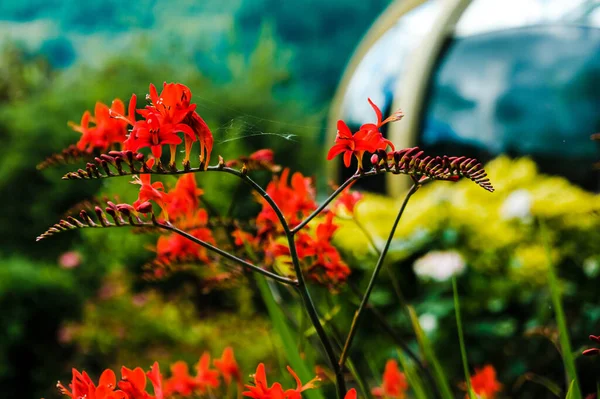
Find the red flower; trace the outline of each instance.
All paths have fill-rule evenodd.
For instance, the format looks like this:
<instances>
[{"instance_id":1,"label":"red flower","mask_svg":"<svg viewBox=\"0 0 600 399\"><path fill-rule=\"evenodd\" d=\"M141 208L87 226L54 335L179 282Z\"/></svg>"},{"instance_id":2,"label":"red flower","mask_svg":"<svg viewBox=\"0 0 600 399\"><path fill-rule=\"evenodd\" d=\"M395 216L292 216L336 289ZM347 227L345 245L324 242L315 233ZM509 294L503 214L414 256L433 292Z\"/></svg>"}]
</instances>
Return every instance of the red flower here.
<instances>
[{"instance_id":1,"label":"red flower","mask_svg":"<svg viewBox=\"0 0 600 399\"><path fill-rule=\"evenodd\" d=\"M168 219L168 214L166 204L170 201L170 197L164 192L164 186L162 182L151 183L151 178L150 174L141 174L141 176L135 176L133 183L141 185L138 199L132 204L136 210L144 213L151 210L147 205L148 201L153 201L160 206L166 219ZM147 162L148 167L152 167L154 163L154 159L149 159Z\"/></svg>"},{"instance_id":2,"label":"red flower","mask_svg":"<svg viewBox=\"0 0 600 399\"><path fill-rule=\"evenodd\" d=\"M128 395L129 399L148 399L152 397L146 392L146 375L142 369L138 367L132 370L123 366L121 370L122 378L118 385L118 387Z\"/></svg>"},{"instance_id":3,"label":"red flower","mask_svg":"<svg viewBox=\"0 0 600 399\"><path fill-rule=\"evenodd\" d=\"M497 381L495 368L491 365L486 365L481 369L476 369L475 374L471 378L471 385L473 390L478 397L482 399L494 399L496 394L502 389L502 385Z\"/></svg>"},{"instance_id":4,"label":"red flower","mask_svg":"<svg viewBox=\"0 0 600 399\"><path fill-rule=\"evenodd\" d=\"M126 117L116 118L111 117L111 114L122 115L125 109L124 104L121 100L115 99L112 103L111 108L101 102L97 102L94 111L94 118L88 110L83 114L80 125L70 122L69 125L76 131L83 133L77 145L77 148L91 152L94 150L105 151L113 144L118 143L120 144L124 142L127 136L127 128L128 122ZM135 108L135 97L132 97L130 104L130 114ZM90 121L96 125L92 127L89 126Z\"/></svg>"},{"instance_id":5,"label":"red flower","mask_svg":"<svg viewBox=\"0 0 600 399\"><path fill-rule=\"evenodd\" d=\"M254 381L254 385L246 385L247 391L243 392L243 395L255 399L301 399L301 392L306 390L315 388L315 382L319 380L318 377L303 385L295 372L288 366L287 369L297 382L297 387L294 389L289 389L284 391L280 383L276 383L271 387L269 387L267 382L264 364L260 363L257 368L256 372L253 376Z\"/></svg>"},{"instance_id":6,"label":"red flower","mask_svg":"<svg viewBox=\"0 0 600 399\"><path fill-rule=\"evenodd\" d=\"M319 376L314 378L306 384L302 384L300 379L290 366L287 366L287 370L293 377L296 381L297 385L295 389L290 389L285 391L285 399L301 399L301 393L306 390L316 388L314 384L320 381Z\"/></svg>"},{"instance_id":7,"label":"red flower","mask_svg":"<svg viewBox=\"0 0 600 399\"><path fill-rule=\"evenodd\" d=\"M195 133L195 137L199 140L200 146L200 161L206 169L210 161L210 157L214 141L213 136L206 122L195 112L193 112L187 117L186 121ZM189 156L189 153L191 149L191 142L186 135L186 160Z\"/></svg>"},{"instance_id":8,"label":"red flower","mask_svg":"<svg viewBox=\"0 0 600 399\"><path fill-rule=\"evenodd\" d=\"M99 380L98 386L96 387L86 372L80 373L76 370L72 368L72 382L69 386L70 390L66 388L59 382L57 384L59 391L63 394L68 396L73 399L128 399L125 392L118 390L115 391L116 385L116 377L114 372L108 369L103 372Z\"/></svg>"},{"instance_id":9,"label":"red flower","mask_svg":"<svg viewBox=\"0 0 600 399\"><path fill-rule=\"evenodd\" d=\"M353 216L356 204L363 198L363 194L357 191L352 191L350 186L346 187L338 197L333 205L333 212L337 214L341 211Z\"/></svg>"},{"instance_id":10,"label":"red flower","mask_svg":"<svg viewBox=\"0 0 600 399\"><path fill-rule=\"evenodd\" d=\"M176 134L182 132L188 136L195 137L193 130L188 125L181 123L166 123L158 112L153 109L138 111L138 113L143 114L146 119L136 122L131 133L125 142L125 148L134 151L138 150L145 147L150 147L154 157L158 159L162 154L162 146L166 144L171 145L171 163L175 162L175 153L176 145L180 144L183 140Z\"/></svg>"},{"instance_id":11,"label":"red flower","mask_svg":"<svg viewBox=\"0 0 600 399\"><path fill-rule=\"evenodd\" d=\"M180 216L185 217L190 217L191 214L198 210L199 204L199 197L205 192L197 186L195 176L193 173L188 173L179 178L174 189L169 192L170 201L167 207L167 210L171 218L175 219Z\"/></svg>"},{"instance_id":12,"label":"red flower","mask_svg":"<svg viewBox=\"0 0 600 399\"><path fill-rule=\"evenodd\" d=\"M174 394L178 394L182 396L187 396L193 393L197 385L195 380L189 373L188 365L184 361L179 361L171 365L171 376L169 379L165 380L164 389L165 394L169 397Z\"/></svg>"},{"instance_id":13,"label":"red flower","mask_svg":"<svg viewBox=\"0 0 600 399\"><path fill-rule=\"evenodd\" d=\"M189 88L183 84L175 83L168 83L164 82L162 91L159 96L154 85L150 83L150 98L152 103L142 115L146 112L156 110L161 115L161 124L170 125L186 124L189 128L184 131L185 135L185 156L184 163L188 162L191 150L192 143L199 139L201 147L200 154L200 161L207 165L209 160L213 142L212 134L203 119L195 112L196 104L190 104L192 94ZM171 162L174 162L174 152L175 148L172 144L171 149Z\"/></svg>"},{"instance_id":14,"label":"red flower","mask_svg":"<svg viewBox=\"0 0 600 399\"><path fill-rule=\"evenodd\" d=\"M163 116L163 122L175 124L182 122L188 115L196 109L196 104L190 104L191 98L191 90L186 86L179 83L168 83L164 82L162 93L158 95L156 88L153 84L149 84L149 96L153 106L146 109L155 109Z\"/></svg>"},{"instance_id":15,"label":"red flower","mask_svg":"<svg viewBox=\"0 0 600 399\"><path fill-rule=\"evenodd\" d=\"M223 352L221 358L213 360L215 366L221 373L226 383L230 384L233 379L239 384L241 384L241 376L240 372L239 367L235 359L233 349L230 347L226 347Z\"/></svg>"},{"instance_id":16,"label":"red flower","mask_svg":"<svg viewBox=\"0 0 600 399\"><path fill-rule=\"evenodd\" d=\"M195 378L196 383L201 392L205 392L207 388L216 388L219 386L218 371L210 369L210 354L206 351L201 357L197 365L196 366L197 374Z\"/></svg>"},{"instance_id":17,"label":"red flower","mask_svg":"<svg viewBox=\"0 0 600 399\"><path fill-rule=\"evenodd\" d=\"M368 98L369 103L375 111L377 118L377 124L370 123L362 125L360 129L354 135L350 130L344 121L340 120L337 124L338 131L336 137L334 146L330 150L327 156L328 161L332 159L343 152L344 166L349 167L351 163L351 159L353 155L357 158L359 169L362 169L362 159L365 152L374 152L379 149L384 150L389 146L394 150L395 148L392 142L384 138L379 129L384 125L388 123L400 120L404 116L400 110L396 112L386 119L382 121L382 114L380 109Z\"/></svg>"},{"instance_id":18,"label":"red flower","mask_svg":"<svg viewBox=\"0 0 600 399\"><path fill-rule=\"evenodd\" d=\"M357 399L357 393L356 389L352 388L354 389L350 389L345 396L345 398L343 399Z\"/></svg>"},{"instance_id":19,"label":"red flower","mask_svg":"<svg viewBox=\"0 0 600 399\"><path fill-rule=\"evenodd\" d=\"M178 234L172 233L172 234L160 236L157 242L156 250L157 258L161 263L168 264L172 262L180 262L194 260L199 260L207 263L211 260L208 257L207 249ZM210 230L205 228L201 228L190 231L189 234L201 240L215 244L214 239Z\"/></svg>"},{"instance_id":20,"label":"red flower","mask_svg":"<svg viewBox=\"0 0 600 399\"><path fill-rule=\"evenodd\" d=\"M317 206L315 200L315 194L312 184L312 179L303 176L300 172L294 173L291 179L291 184L288 184L290 170L285 168L280 177L275 176L271 182L267 185L266 191L278 206L286 218L290 226L292 227L300 223L302 219L312 212ZM275 212L267 202L261 199L263 207L257 218L257 223L260 235L280 229L279 220Z\"/></svg>"},{"instance_id":21,"label":"red flower","mask_svg":"<svg viewBox=\"0 0 600 399\"><path fill-rule=\"evenodd\" d=\"M159 96L154 85L150 83L149 96L151 104L144 109L136 111L145 119L136 123L133 117L125 118L114 112L114 117L126 121L134 127L126 142L126 148L135 151L141 148L150 147L154 157L159 158L162 154L162 146L166 144L170 145L171 158L170 163L174 164L176 155L176 147L183 141L177 133L184 133L185 145L185 156L184 163L188 163L192 145L195 140L200 140L200 161L207 167L213 144L213 136L204 120L195 112L196 104L190 104L191 92L189 88L182 84L164 82L162 91Z\"/></svg>"},{"instance_id":22,"label":"red flower","mask_svg":"<svg viewBox=\"0 0 600 399\"><path fill-rule=\"evenodd\" d=\"M155 399L163 399L164 397L163 389L162 384L162 376L160 372L159 366L156 361L152 366L150 371L146 373L147 376L150 380L153 386Z\"/></svg>"},{"instance_id":23,"label":"red flower","mask_svg":"<svg viewBox=\"0 0 600 399\"><path fill-rule=\"evenodd\" d=\"M375 145L367 140L367 135L368 131L364 130L360 130L353 135L352 133L344 121L339 120L337 124L338 131L336 136L335 143L328 153L327 160L331 160L338 155L343 153L343 159L346 167L350 167L352 155L356 157L358 161L359 168L362 169L362 159L365 152L373 152L377 149Z\"/></svg>"},{"instance_id":24,"label":"red flower","mask_svg":"<svg viewBox=\"0 0 600 399\"><path fill-rule=\"evenodd\" d=\"M392 142L384 138L379 129L384 125L390 122L399 121L403 116L402 111L398 110L389 117L382 121L382 113L378 106L373 103L369 97L368 101L375 112L377 117L377 124L370 123L362 125L360 130L366 132L366 140L374 144L377 150L378 149L386 150L387 146L390 146L393 152L395 148Z\"/></svg>"},{"instance_id":25,"label":"red flower","mask_svg":"<svg viewBox=\"0 0 600 399\"><path fill-rule=\"evenodd\" d=\"M234 239L234 244L237 246L243 246L247 244L251 245L251 246L255 245L257 241L253 235L240 229L241 228L236 228L231 234Z\"/></svg>"},{"instance_id":26,"label":"red flower","mask_svg":"<svg viewBox=\"0 0 600 399\"><path fill-rule=\"evenodd\" d=\"M267 382L264 364L260 363L257 368L255 373L252 377L254 380L253 385L246 385L247 391L243 392L243 395L255 399L283 399L285 398L283 389L280 383L276 383L271 387L269 387Z\"/></svg>"},{"instance_id":27,"label":"red flower","mask_svg":"<svg viewBox=\"0 0 600 399\"><path fill-rule=\"evenodd\" d=\"M297 250L299 258L308 263L307 274L309 278L322 284L328 285L333 287L346 280L350 273L350 269L343 261L337 249L331 243L334 233L339 226L333 223L333 213L327 213L325 220L317 226L315 239L307 233L299 233L297 236Z\"/></svg>"},{"instance_id":28,"label":"red flower","mask_svg":"<svg viewBox=\"0 0 600 399\"><path fill-rule=\"evenodd\" d=\"M382 387L377 387L372 390L373 395L379 397L383 397L391 399L402 399L405 397L405 393L408 388L405 375L399 369L396 360L388 360L386 364L383 376L383 382Z\"/></svg>"}]
</instances>

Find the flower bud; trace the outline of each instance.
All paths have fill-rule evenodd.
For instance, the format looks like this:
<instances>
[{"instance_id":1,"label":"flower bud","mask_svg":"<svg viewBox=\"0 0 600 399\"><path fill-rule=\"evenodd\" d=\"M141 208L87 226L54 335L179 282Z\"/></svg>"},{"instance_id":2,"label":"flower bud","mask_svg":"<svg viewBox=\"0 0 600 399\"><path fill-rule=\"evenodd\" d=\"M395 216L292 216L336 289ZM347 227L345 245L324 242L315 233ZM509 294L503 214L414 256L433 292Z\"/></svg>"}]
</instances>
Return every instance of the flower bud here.
<instances>
[{"instance_id":1,"label":"flower bud","mask_svg":"<svg viewBox=\"0 0 600 399\"><path fill-rule=\"evenodd\" d=\"M151 213L153 209L152 203L148 201L145 202L137 206L137 211L144 214Z\"/></svg>"}]
</instances>

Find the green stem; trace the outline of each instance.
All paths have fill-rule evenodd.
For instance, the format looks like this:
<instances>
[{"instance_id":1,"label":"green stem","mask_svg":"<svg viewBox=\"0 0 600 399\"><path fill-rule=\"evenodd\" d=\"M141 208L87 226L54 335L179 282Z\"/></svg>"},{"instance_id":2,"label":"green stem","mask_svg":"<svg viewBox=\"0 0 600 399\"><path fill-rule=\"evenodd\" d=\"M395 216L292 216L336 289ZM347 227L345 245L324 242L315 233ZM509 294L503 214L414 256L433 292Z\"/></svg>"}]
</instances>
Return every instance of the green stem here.
<instances>
[{"instance_id":1,"label":"green stem","mask_svg":"<svg viewBox=\"0 0 600 399\"><path fill-rule=\"evenodd\" d=\"M574 359L569 337L566 319L562 302L562 298L559 281L552 257L551 246L547 227L543 220L539 220L540 230L540 234L546 254L547 261L549 286L559 332L559 339L560 347L566 373L567 380L567 388L571 382L574 388L571 391L572 398L579 399L582 397Z\"/></svg>"},{"instance_id":2,"label":"green stem","mask_svg":"<svg viewBox=\"0 0 600 399\"><path fill-rule=\"evenodd\" d=\"M342 368L348 356L351 345L357 330L360 319L367 304L379 273L381 269L397 227L410 198L418 189L421 185L413 185L408 192L400 208L384 247L381 252L377 263L358 309L355 314L339 361L340 368Z\"/></svg>"},{"instance_id":3,"label":"green stem","mask_svg":"<svg viewBox=\"0 0 600 399\"><path fill-rule=\"evenodd\" d=\"M456 277L453 275L452 282L455 311L458 332L461 355L465 378L466 380L466 386L468 391L468 395L470 399L476 399L475 395L472 389L471 382L470 374L468 368L468 363L463 333L462 326L460 311L460 306L458 293L456 281Z\"/></svg>"}]
</instances>

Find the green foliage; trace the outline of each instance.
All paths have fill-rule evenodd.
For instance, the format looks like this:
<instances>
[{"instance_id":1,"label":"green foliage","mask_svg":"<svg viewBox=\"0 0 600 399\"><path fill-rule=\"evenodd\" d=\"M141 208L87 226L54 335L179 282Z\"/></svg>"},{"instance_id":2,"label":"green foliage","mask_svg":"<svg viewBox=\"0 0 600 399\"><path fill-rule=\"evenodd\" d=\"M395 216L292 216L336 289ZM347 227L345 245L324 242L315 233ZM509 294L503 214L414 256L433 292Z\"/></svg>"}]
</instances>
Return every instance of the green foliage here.
<instances>
[{"instance_id":1,"label":"green foliage","mask_svg":"<svg viewBox=\"0 0 600 399\"><path fill-rule=\"evenodd\" d=\"M4 258L0 270L0 307L2 311L0 315L0 380L5 387L5 396L10 397L21 397L27 390L32 397L44 397L56 379L56 371L63 368L64 361L70 359L71 352L69 348L58 343L61 319L77 317L82 296L73 278L67 271L56 269L50 265L35 263L19 257Z\"/></svg>"},{"instance_id":2,"label":"green foliage","mask_svg":"<svg viewBox=\"0 0 600 399\"><path fill-rule=\"evenodd\" d=\"M248 375L259 362L273 357L273 346L269 344L271 332L266 321L252 310L251 314L243 315L236 312L209 312L205 309L198 309L198 304L194 299L190 284L185 285L178 294L173 294L168 297L153 290L133 292L132 276L125 272L113 272L105 278L96 295L85 304L83 318L79 321L66 324L63 328L70 342L77 346L78 364L85 364L94 359L93 365L104 367L112 366L117 369L122 365L150 364L157 359L164 366L181 359L193 364L197 362L203 351L207 350L214 356L219 356L226 346L245 349L236 353L236 357ZM244 290L238 287L229 294L241 301L246 299L242 297ZM255 345L263 341L268 345Z\"/></svg>"},{"instance_id":3,"label":"green foliage","mask_svg":"<svg viewBox=\"0 0 600 399\"><path fill-rule=\"evenodd\" d=\"M286 356L292 367L298 374L302 381L309 381L312 377L312 371L307 362L301 358L297 345L298 339L303 339L303 337L294 336L288 324L284 314L277 303L266 279L261 276L257 276L256 282L262 298L265 303L271 322L281 341L282 345L282 349ZM310 390L306 392L306 396L311 399L319 399L323 397L320 391L316 390Z\"/></svg>"},{"instance_id":4,"label":"green foliage","mask_svg":"<svg viewBox=\"0 0 600 399\"><path fill-rule=\"evenodd\" d=\"M398 281L406 302L414 306L419 315L431 321L427 332L439 355L439 361L450 380L463 380L456 367L460 360L460 352L456 340L452 293L448 275L439 281L415 274L414 264L434 251L462 259L463 269L461 299L465 345L469 353L470 364L476 367L492 363L499 372L499 379L507 386L528 372L546 376L562 376L561 360L554 347L557 326L548 286L548 259L542 233L537 222L542 219L547 227L550 256L555 267L562 296L565 315L575 348L586 345L585 339L598 325L596 278L600 270L600 229L599 196L581 189L562 178L540 174L532 160L501 157L485 166L497 191L490 195L468 181L438 182L423 187L409 204L391 246L388 266ZM335 242L352 262L355 282L368 277L376 258L364 233L351 220L336 232ZM399 205L398 200L365 193L365 198L357 205L356 216L365 229L375 233L374 243L381 245ZM392 325L401 332L410 333L411 324L398 309L394 297L394 282L383 274L373 294L379 309L387 314ZM526 384L519 387L518 397L535 397L541 392L536 384ZM369 342L387 338L382 332L369 330ZM437 259L436 271L448 267L442 260ZM559 385L563 378L553 378Z\"/></svg>"}]
</instances>

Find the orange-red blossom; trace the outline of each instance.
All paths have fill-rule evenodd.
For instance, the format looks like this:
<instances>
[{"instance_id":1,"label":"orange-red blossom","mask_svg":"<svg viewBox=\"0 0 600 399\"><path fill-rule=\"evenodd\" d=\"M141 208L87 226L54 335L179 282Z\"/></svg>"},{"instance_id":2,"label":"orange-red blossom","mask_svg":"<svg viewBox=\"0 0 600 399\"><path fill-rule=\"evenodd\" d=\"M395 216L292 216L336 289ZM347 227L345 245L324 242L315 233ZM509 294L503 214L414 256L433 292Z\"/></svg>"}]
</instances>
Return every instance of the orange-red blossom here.
<instances>
[{"instance_id":1,"label":"orange-red blossom","mask_svg":"<svg viewBox=\"0 0 600 399\"><path fill-rule=\"evenodd\" d=\"M335 143L328 152L327 159L330 160L340 154L343 154L344 166L350 167L352 156L357 158L359 170L363 168L362 161L365 152L372 153L380 149L384 150L389 146L394 150L394 145L389 140L385 139L379 129L387 123L400 120L403 116L402 111L397 111L385 120L382 120L382 111L368 98L369 103L375 111L377 118L377 123L370 123L362 125L354 135L343 120L337 121L337 133Z\"/></svg>"},{"instance_id":2,"label":"orange-red blossom","mask_svg":"<svg viewBox=\"0 0 600 399\"><path fill-rule=\"evenodd\" d=\"M147 147L151 149L153 156L158 159L162 154L162 148L165 144L170 146L171 157L170 162L175 163L176 149L182 140L177 133L183 133L185 144L185 153L184 164L189 161L192 144L196 141L200 141L200 161L206 168L209 162L214 140L211 132L207 124L196 112L196 104L190 104L192 93L188 87L179 83L168 83L164 82L162 92L158 94L156 87L150 83L148 99L152 102L145 109L137 110L138 114L142 116L144 120L136 121L135 116L132 112L126 117L116 110L110 112L112 117L134 127L124 143L125 148L134 151ZM131 103L135 104L135 96L133 94Z\"/></svg>"},{"instance_id":3,"label":"orange-red blossom","mask_svg":"<svg viewBox=\"0 0 600 399\"><path fill-rule=\"evenodd\" d=\"M82 135L77 144L77 148L89 152L96 150L102 152L107 150L114 144L122 144L125 140L127 136L127 127L128 123L127 118L116 119L111 117L111 113L123 115L125 111L124 103L119 99L114 99L110 108L106 105L100 102L96 103L93 117L89 111L85 111L78 126L75 122L69 122L69 126ZM136 98L134 94L129 105L129 119L135 114ZM95 126L90 126L91 122Z\"/></svg>"},{"instance_id":4,"label":"orange-red blossom","mask_svg":"<svg viewBox=\"0 0 600 399\"><path fill-rule=\"evenodd\" d=\"M482 369L476 369L475 375L472 375L470 380L472 389L479 399L494 399L497 393L501 391L502 385L496 378L496 369L491 365L485 365Z\"/></svg>"},{"instance_id":5,"label":"orange-red blossom","mask_svg":"<svg viewBox=\"0 0 600 399\"><path fill-rule=\"evenodd\" d=\"M315 383L320 379L317 377L305 384L303 384L295 372L288 366L287 369L296 381L297 385L296 388L284 390L281 384L276 382L270 388L267 381L264 363L260 363L257 368L256 372L253 376L253 384L246 385L247 390L243 394L244 396L256 399L301 399L301 393L306 390L315 388Z\"/></svg>"},{"instance_id":6,"label":"orange-red blossom","mask_svg":"<svg viewBox=\"0 0 600 399\"><path fill-rule=\"evenodd\" d=\"M387 361L383 375L383 382L381 387L372 388L372 393L375 397L390 399L404 399L408 386L405 375L400 370L396 361L392 359Z\"/></svg>"}]
</instances>

